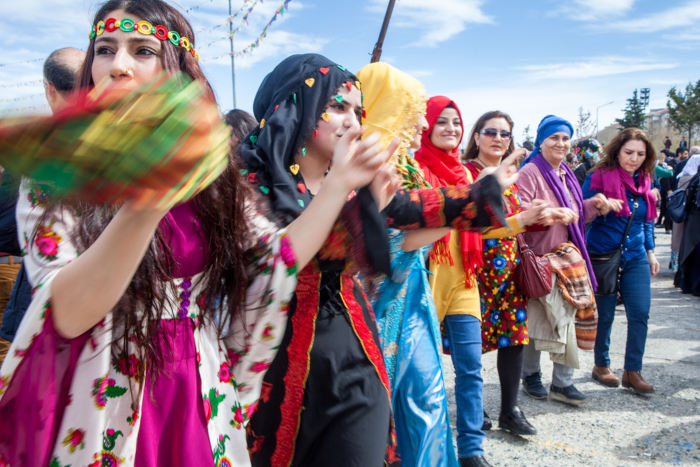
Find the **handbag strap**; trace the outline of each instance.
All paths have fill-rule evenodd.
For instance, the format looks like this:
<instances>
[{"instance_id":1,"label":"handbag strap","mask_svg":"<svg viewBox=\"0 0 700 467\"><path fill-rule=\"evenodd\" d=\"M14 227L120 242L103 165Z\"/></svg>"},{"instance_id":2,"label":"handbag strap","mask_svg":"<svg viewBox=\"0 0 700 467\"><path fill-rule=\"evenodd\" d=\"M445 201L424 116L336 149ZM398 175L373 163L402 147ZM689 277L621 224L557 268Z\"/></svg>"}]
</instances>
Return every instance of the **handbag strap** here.
<instances>
[{"instance_id":1,"label":"handbag strap","mask_svg":"<svg viewBox=\"0 0 700 467\"><path fill-rule=\"evenodd\" d=\"M522 234L516 234L516 238L518 246L519 251L522 252L529 249L529 247Z\"/></svg>"},{"instance_id":2,"label":"handbag strap","mask_svg":"<svg viewBox=\"0 0 700 467\"><path fill-rule=\"evenodd\" d=\"M628 222L625 230L622 237L621 243L619 248L621 249L625 246L624 245L625 240L633 222L634 216L638 207L639 203L639 196L637 196L634 201L633 208L630 218Z\"/></svg>"}]
</instances>

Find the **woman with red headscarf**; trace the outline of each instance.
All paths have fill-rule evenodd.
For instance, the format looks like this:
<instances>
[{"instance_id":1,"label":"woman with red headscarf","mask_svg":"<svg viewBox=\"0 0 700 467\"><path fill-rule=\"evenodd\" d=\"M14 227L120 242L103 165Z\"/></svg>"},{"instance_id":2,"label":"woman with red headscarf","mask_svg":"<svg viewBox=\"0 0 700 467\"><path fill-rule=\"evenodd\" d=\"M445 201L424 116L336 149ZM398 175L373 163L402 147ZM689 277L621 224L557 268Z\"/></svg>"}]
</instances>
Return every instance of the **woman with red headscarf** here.
<instances>
[{"instance_id":1,"label":"woman with red headscarf","mask_svg":"<svg viewBox=\"0 0 700 467\"><path fill-rule=\"evenodd\" d=\"M483 265L482 254L482 237L495 238L514 235L523 231L526 224L534 222L543 208L537 205L526 215L509 217L507 227L477 233L473 232L453 231L435 243L430 253L431 286L439 320L443 320L456 374L457 428L458 455L462 466L487 466L482 445L484 434L482 430L483 418L481 363L481 307L475 271ZM433 186L467 185L473 182L472 176L460 162L458 149L463 133L462 119L457 105L447 97L435 96L428 100L426 117L430 128L422 133L421 148L414 155L424 171L425 179ZM490 169L481 172L488 173Z\"/></svg>"}]
</instances>

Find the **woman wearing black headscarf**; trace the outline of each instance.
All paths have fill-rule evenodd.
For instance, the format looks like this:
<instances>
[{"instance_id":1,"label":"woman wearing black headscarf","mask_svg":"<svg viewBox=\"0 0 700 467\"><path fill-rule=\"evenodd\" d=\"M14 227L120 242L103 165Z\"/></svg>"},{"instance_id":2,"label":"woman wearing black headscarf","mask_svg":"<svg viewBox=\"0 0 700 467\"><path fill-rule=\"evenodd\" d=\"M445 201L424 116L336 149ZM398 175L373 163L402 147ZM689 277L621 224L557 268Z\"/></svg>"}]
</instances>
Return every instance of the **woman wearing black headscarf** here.
<instances>
[{"instance_id":1,"label":"woman wearing black headscarf","mask_svg":"<svg viewBox=\"0 0 700 467\"><path fill-rule=\"evenodd\" d=\"M359 268L371 264L375 271L388 272L388 244L385 237L386 224L403 230L450 225L466 230L503 223L499 183L508 184L515 176L506 169L471 186L430 190L399 191L384 212L386 219L380 216L373 197L380 199L381 180L377 179L368 190L364 189L348 202L324 246L312 262L300 272L295 296L290 304L288 325L279 352L265 375L260 402L248 428L249 449L253 465L379 465L396 461L394 436L390 424L390 391L373 313L355 274ZM247 175L269 199L275 220L284 226L298 216L322 185L334 152L344 150L342 143L350 131L359 135L362 115L360 84L354 75L319 54L294 55L283 61L263 81L254 101L254 113L260 124L243 143L240 152L248 167ZM393 153L396 144L387 149Z\"/></svg>"}]
</instances>

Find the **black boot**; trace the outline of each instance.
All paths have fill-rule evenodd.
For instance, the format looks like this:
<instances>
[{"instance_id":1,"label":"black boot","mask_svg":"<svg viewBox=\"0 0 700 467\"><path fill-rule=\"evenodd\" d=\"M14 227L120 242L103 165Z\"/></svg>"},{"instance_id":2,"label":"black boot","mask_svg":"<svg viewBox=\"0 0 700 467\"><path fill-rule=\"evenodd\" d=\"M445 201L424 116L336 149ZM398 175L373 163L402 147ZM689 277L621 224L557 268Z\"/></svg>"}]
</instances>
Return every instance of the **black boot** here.
<instances>
[{"instance_id":1,"label":"black boot","mask_svg":"<svg viewBox=\"0 0 700 467\"><path fill-rule=\"evenodd\" d=\"M474 457L461 458L459 459L460 467L492 467L490 463L487 462L484 456L472 456Z\"/></svg>"},{"instance_id":2,"label":"black boot","mask_svg":"<svg viewBox=\"0 0 700 467\"><path fill-rule=\"evenodd\" d=\"M537 433L537 429L528 422L520 408L516 406L510 413L502 413L499 417L499 425L501 429L516 435L533 435Z\"/></svg>"}]
</instances>

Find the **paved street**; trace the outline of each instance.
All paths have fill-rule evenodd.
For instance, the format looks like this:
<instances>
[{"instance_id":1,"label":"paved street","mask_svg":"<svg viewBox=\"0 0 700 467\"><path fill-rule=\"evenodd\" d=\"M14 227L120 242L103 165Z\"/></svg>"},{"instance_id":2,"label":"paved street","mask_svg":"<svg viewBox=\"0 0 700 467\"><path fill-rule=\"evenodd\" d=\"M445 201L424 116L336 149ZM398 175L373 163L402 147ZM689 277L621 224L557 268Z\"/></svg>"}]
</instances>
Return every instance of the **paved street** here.
<instances>
[{"instance_id":1,"label":"paved street","mask_svg":"<svg viewBox=\"0 0 700 467\"><path fill-rule=\"evenodd\" d=\"M487 458L494 465L558 466L562 465L627 466L651 464L700 465L700 298L684 295L672 286L672 275L668 269L671 236L657 228L657 255L661 264L661 273L652 282L652 306L643 372L645 379L656 386L656 393L649 397L638 396L620 388L614 389L606 388L591 379L590 372L593 365L593 352L580 352L581 368L575 372L575 385L592 399L578 409L549 400L537 401L520 392L519 403L529 420L538 430L538 434L528 438L512 436L498 429L497 422L500 405L500 395L495 352L484 355L483 362L485 408L494 420L494 427L487 435L484 446ZM624 309L621 305L617 310L612 334L611 355L613 370L621 377L622 373L626 332L626 320ZM454 429L456 409L454 402L454 372L449 356L443 358L452 423ZM547 355L543 354L543 382L549 387L552 366Z\"/></svg>"}]
</instances>

